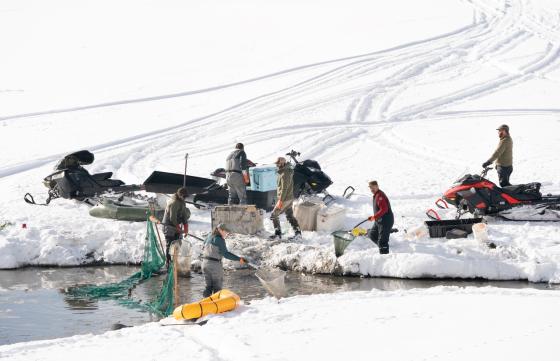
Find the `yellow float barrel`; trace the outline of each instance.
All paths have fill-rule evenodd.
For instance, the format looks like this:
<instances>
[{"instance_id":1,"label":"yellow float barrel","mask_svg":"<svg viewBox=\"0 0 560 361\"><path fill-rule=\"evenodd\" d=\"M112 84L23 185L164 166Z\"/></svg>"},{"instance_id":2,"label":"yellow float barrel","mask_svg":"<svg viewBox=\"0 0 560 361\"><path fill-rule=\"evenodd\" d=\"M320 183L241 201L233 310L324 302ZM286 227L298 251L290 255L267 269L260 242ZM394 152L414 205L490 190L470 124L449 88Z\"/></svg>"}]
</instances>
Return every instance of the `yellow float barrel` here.
<instances>
[{"instance_id":1,"label":"yellow float barrel","mask_svg":"<svg viewBox=\"0 0 560 361\"><path fill-rule=\"evenodd\" d=\"M230 311L236 308L240 300L239 296L230 290L224 289L198 302L182 305L176 308L173 313L174 318L178 320L186 320L199 318L209 314L215 314Z\"/></svg>"}]
</instances>

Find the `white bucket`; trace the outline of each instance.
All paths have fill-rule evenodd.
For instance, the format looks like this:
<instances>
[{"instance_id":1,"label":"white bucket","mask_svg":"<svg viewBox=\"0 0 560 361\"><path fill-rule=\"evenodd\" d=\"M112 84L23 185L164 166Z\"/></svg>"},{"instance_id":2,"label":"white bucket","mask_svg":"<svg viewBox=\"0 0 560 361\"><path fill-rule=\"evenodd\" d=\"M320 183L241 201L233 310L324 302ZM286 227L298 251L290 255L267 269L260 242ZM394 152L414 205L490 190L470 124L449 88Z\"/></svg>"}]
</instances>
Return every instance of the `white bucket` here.
<instances>
[{"instance_id":1,"label":"white bucket","mask_svg":"<svg viewBox=\"0 0 560 361\"><path fill-rule=\"evenodd\" d=\"M190 242L183 240L181 245L178 250L177 261L177 269L178 275L186 277L190 276L191 264L191 246ZM176 248L172 246L170 252L172 256Z\"/></svg>"},{"instance_id":2,"label":"white bucket","mask_svg":"<svg viewBox=\"0 0 560 361\"><path fill-rule=\"evenodd\" d=\"M475 223L477 224L473 224L472 228L474 236L475 239L480 242L486 242L489 240L488 235L488 229L486 224L484 223Z\"/></svg>"},{"instance_id":3,"label":"white bucket","mask_svg":"<svg viewBox=\"0 0 560 361\"><path fill-rule=\"evenodd\" d=\"M421 225L421 226L407 230L405 237L405 238L409 240L420 239L424 238L429 235L428 234L428 230L426 226L425 225Z\"/></svg>"}]
</instances>

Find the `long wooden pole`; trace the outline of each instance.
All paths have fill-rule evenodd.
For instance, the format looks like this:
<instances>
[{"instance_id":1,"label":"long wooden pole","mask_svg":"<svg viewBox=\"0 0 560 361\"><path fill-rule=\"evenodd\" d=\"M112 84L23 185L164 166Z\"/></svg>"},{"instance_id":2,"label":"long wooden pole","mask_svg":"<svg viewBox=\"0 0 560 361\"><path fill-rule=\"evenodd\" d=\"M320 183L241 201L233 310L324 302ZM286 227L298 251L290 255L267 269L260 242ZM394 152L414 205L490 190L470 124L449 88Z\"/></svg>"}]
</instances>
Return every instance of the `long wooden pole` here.
<instances>
[{"instance_id":1,"label":"long wooden pole","mask_svg":"<svg viewBox=\"0 0 560 361\"><path fill-rule=\"evenodd\" d=\"M174 308L178 307L180 303L179 298L178 274L178 259L179 247L177 243L174 244L173 261L173 266L174 288Z\"/></svg>"},{"instance_id":2,"label":"long wooden pole","mask_svg":"<svg viewBox=\"0 0 560 361\"><path fill-rule=\"evenodd\" d=\"M186 181L187 167L188 157L188 153L186 153L185 158L184 175L183 187L186 187Z\"/></svg>"}]
</instances>

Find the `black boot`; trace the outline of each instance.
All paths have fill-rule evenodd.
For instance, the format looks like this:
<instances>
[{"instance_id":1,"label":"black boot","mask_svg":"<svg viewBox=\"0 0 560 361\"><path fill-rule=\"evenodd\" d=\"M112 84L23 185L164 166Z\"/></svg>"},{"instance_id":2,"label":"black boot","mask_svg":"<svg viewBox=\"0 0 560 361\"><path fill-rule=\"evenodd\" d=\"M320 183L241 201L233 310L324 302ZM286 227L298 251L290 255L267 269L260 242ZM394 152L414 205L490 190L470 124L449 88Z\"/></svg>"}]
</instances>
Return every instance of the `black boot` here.
<instances>
[{"instance_id":1,"label":"black boot","mask_svg":"<svg viewBox=\"0 0 560 361\"><path fill-rule=\"evenodd\" d=\"M268 238L271 240L280 240L282 235L281 231L280 229L276 229L274 235L272 235Z\"/></svg>"},{"instance_id":2,"label":"black boot","mask_svg":"<svg viewBox=\"0 0 560 361\"><path fill-rule=\"evenodd\" d=\"M296 241L301 239L302 238L301 234L301 230L299 228L295 228L294 231L294 236L290 237L289 240L292 241Z\"/></svg>"}]
</instances>

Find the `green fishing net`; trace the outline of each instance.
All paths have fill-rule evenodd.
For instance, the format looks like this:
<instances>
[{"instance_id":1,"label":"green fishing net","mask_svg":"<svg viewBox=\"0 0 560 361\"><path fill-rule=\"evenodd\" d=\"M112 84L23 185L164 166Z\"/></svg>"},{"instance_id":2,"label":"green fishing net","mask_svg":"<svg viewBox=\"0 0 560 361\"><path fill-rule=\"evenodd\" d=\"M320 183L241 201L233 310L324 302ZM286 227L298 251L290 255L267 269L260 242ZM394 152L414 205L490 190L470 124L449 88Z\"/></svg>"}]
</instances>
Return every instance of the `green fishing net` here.
<instances>
[{"instance_id":1,"label":"green fishing net","mask_svg":"<svg viewBox=\"0 0 560 361\"><path fill-rule=\"evenodd\" d=\"M144 248L144 253L140 271L119 282L99 285L86 285L74 287L67 290L68 296L75 299L90 300L115 300L125 306L133 308L139 308L156 314L162 317L172 314L173 310L173 286L174 282L173 275L173 264L171 261L167 271L167 276L157 299L144 302L134 299L132 295L133 289L139 284L149 279L160 271L165 264L165 256L155 232L153 223L149 219L147 220L146 241Z\"/></svg>"}]
</instances>

